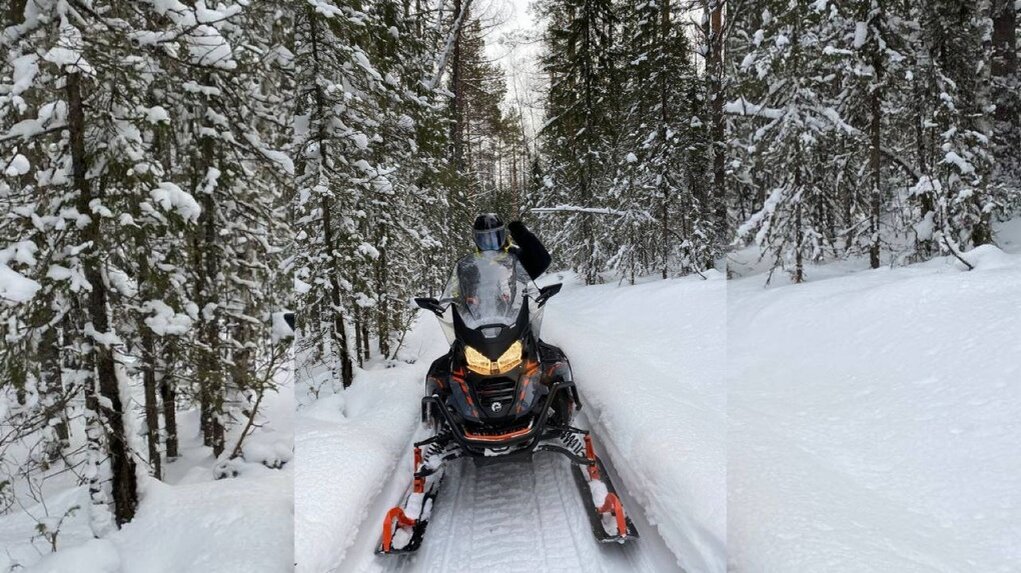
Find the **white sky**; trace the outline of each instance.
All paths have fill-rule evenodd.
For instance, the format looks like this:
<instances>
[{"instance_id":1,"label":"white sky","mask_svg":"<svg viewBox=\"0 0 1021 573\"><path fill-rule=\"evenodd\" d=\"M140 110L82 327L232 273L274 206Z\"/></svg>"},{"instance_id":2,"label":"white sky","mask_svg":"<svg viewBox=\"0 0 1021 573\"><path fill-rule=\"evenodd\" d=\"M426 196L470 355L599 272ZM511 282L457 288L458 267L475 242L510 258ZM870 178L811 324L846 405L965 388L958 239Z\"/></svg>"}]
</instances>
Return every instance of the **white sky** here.
<instances>
[{"instance_id":1,"label":"white sky","mask_svg":"<svg viewBox=\"0 0 1021 573\"><path fill-rule=\"evenodd\" d=\"M474 15L482 18L488 57L503 68L506 74L507 86L506 106L521 108L526 136L530 141L543 122L543 93L545 88L537 59L541 49L541 33L544 25L534 20L534 14L530 8L531 0L473 0Z\"/></svg>"}]
</instances>

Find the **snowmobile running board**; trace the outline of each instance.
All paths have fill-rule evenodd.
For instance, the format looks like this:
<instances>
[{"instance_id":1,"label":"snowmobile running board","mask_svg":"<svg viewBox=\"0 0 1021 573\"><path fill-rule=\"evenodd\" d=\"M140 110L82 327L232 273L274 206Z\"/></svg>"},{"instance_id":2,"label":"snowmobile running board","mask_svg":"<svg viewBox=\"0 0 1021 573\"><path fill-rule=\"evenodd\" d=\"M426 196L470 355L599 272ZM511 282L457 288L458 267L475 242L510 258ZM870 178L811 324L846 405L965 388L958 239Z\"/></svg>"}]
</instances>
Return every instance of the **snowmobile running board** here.
<instances>
[{"instance_id":1,"label":"snowmobile running board","mask_svg":"<svg viewBox=\"0 0 1021 573\"><path fill-rule=\"evenodd\" d=\"M546 441L552 438L549 434L532 449L499 457L509 461L531 456L538 451L549 451L566 456L571 460L576 484L582 499L589 508L588 512L594 536L601 543L624 543L639 538L638 531L624 509L602 461L596 454L588 431L568 426L555 426L547 429L560 434L554 438L561 442L557 444ZM460 446L451 434L443 433L414 445L414 480L399 505L390 509L384 519L381 538L376 550L376 554L401 554L415 552L421 545L442 480L446 462L463 456ZM422 447L427 447L424 459Z\"/></svg>"}]
</instances>

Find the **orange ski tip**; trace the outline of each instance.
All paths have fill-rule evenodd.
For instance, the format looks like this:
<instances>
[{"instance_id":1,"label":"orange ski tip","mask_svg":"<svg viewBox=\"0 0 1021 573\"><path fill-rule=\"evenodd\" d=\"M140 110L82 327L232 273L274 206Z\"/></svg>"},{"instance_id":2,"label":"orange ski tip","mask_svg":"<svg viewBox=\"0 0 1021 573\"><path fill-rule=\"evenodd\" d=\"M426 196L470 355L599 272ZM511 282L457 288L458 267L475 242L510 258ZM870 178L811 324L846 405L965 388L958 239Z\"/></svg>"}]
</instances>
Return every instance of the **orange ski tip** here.
<instances>
[{"instance_id":1,"label":"orange ski tip","mask_svg":"<svg viewBox=\"0 0 1021 573\"><path fill-rule=\"evenodd\" d=\"M388 553L391 551L392 539L395 519L399 526L406 526L411 527L416 525L417 521L407 517L402 508L398 507L393 507L388 511L383 525L382 542L382 548L383 552Z\"/></svg>"},{"instance_id":2,"label":"orange ski tip","mask_svg":"<svg viewBox=\"0 0 1021 573\"><path fill-rule=\"evenodd\" d=\"M604 504L598 510L599 513L603 513L612 512L616 520L618 535L623 536L627 535L626 517L621 503L616 494L611 492L607 494Z\"/></svg>"}]
</instances>

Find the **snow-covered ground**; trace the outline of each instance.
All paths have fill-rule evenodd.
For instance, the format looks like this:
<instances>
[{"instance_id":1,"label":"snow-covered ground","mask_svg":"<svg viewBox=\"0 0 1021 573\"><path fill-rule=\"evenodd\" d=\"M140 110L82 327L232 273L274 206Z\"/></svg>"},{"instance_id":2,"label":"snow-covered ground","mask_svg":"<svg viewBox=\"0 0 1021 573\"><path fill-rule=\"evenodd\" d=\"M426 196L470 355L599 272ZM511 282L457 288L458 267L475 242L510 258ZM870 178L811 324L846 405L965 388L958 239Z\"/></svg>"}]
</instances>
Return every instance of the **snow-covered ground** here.
<instances>
[{"instance_id":1,"label":"snow-covered ground","mask_svg":"<svg viewBox=\"0 0 1021 573\"><path fill-rule=\"evenodd\" d=\"M244 450L246 460L230 462L238 473L236 478L214 480L212 450L202 445L196 410L179 412L180 457L166 465L165 483L146 477L140 484L140 505L136 517L122 528L100 539L94 539L88 521L89 494L86 486L77 485L74 476L57 468L46 482L45 506L41 504L0 517L0 572L19 571L46 573L172 573L187 571L282 573L293 569L293 470L292 457L294 406L293 380L289 374L280 377L281 391L268 393L261 408L265 423L246 439ZM74 504L82 507L61 524L56 553L51 551L49 544L36 534L36 518L61 515ZM282 469L271 469L252 460L266 460L271 463L285 462Z\"/></svg>"},{"instance_id":2,"label":"snow-covered ground","mask_svg":"<svg viewBox=\"0 0 1021 573\"><path fill-rule=\"evenodd\" d=\"M327 375L315 368L299 369L297 390L299 405L296 439L296 560L299 571L469 571L499 563L500 571L657 571L722 572L726 563L726 389L723 384L725 340L725 281L717 274L705 281L697 277L627 286L581 287L568 275L564 290L548 304L543 338L562 347L570 357L585 405L579 423L593 428L597 446L617 476L615 481L642 536L633 546L600 547L592 538L582 502L571 479L568 460L538 455L533 465L499 465L477 469L464 460L446 478L422 548L412 558L375 557L384 510L395 503L411 477L410 443L416 435L424 374L432 359L446 351L443 335L432 316L423 316L407 339L397 364L374 363L356 375L355 385L340 394L322 386Z\"/></svg>"},{"instance_id":3,"label":"snow-covered ground","mask_svg":"<svg viewBox=\"0 0 1021 573\"><path fill-rule=\"evenodd\" d=\"M734 280L728 285L728 478L729 560L733 571L922 572L1021 571L1021 257L1021 220L1001 227L998 241L1004 251L987 245L963 255L977 268L969 272L951 257L895 269L859 270L868 265L841 263L808 268L808 283L791 286L778 275L767 289L762 273ZM733 268L749 268L747 253L741 253Z\"/></svg>"}]
</instances>

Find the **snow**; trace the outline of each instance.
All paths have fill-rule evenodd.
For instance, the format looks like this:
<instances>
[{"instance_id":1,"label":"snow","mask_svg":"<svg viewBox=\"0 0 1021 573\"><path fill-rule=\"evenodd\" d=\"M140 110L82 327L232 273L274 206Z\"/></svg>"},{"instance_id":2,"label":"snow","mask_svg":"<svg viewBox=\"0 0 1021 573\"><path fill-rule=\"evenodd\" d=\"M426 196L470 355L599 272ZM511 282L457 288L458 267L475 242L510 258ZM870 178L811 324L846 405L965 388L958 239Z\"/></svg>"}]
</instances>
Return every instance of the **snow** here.
<instances>
[{"instance_id":1,"label":"snow","mask_svg":"<svg viewBox=\"0 0 1021 573\"><path fill-rule=\"evenodd\" d=\"M962 175L965 175L976 172L974 166L955 152L949 150L945 155L944 163L952 164L956 166Z\"/></svg>"},{"instance_id":2,"label":"snow","mask_svg":"<svg viewBox=\"0 0 1021 573\"><path fill-rule=\"evenodd\" d=\"M614 552L598 546L589 530L587 500L578 497L569 462L552 454L539 454L532 464L474 468L470 462L449 465L423 547L403 570L467 570L484 566L502 571L548 570L573 571L655 571L724 572L726 564L726 408L723 376L725 280L711 272L708 280L693 277L629 286L580 286L573 275L546 277L544 285L564 279L564 290L550 301L543 324L545 340L561 346L570 357L585 405L576 422L593 430L596 451L603 459L624 504L640 530L641 539ZM356 372L354 385L344 391L335 390L328 371L310 364L299 370L299 419L296 438L295 543L297 571L379 571L388 561L373 555L385 511L396 502L411 480L411 441L425 437L418 428L423 378L430 362L448 349L436 319L423 313L405 342L398 362L375 362Z\"/></svg>"},{"instance_id":3,"label":"snow","mask_svg":"<svg viewBox=\"0 0 1021 573\"><path fill-rule=\"evenodd\" d=\"M285 174L294 175L294 162L288 154L270 147L263 143L257 134L253 132L249 132L244 135L245 139L261 154L267 159L276 164L283 170Z\"/></svg>"},{"instance_id":4,"label":"snow","mask_svg":"<svg viewBox=\"0 0 1021 573\"><path fill-rule=\"evenodd\" d=\"M39 283L8 267L6 264L0 263L0 299L5 303L24 303L30 301L41 287Z\"/></svg>"},{"instance_id":5,"label":"snow","mask_svg":"<svg viewBox=\"0 0 1021 573\"><path fill-rule=\"evenodd\" d=\"M294 332L287 323L285 317L286 312L274 312L272 315L272 324L271 337L273 342L275 343L293 338Z\"/></svg>"},{"instance_id":6,"label":"snow","mask_svg":"<svg viewBox=\"0 0 1021 573\"><path fill-rule=\"evenodd\" d=\"M16 154L7 167L4 174L10 177L17 177L28 173L30 169L30 162L23 154Z\"/></svg>"},{"instance_id":7,"label":"snow","mask_svg":"<svg viewBox=\"0 0 1021 573\"><path fill-rule=\"evenodd\" d=\"M21 94L32 86L35 78L39 71L38 62L39 57L35 54L26 54L13 59L11 63L13 70L13 83L10 88L10 93L13 95Z\"/></svg>"},{"instance_id":8,"label":"snow","mask_svg":"<svg viewBox=\"0 0 1021 573\"><path fill-rule=\"evenodd\" d=\"M599 455L608 455L623 482L614 484L637 500L683 568L690 572L725 571L727 550L726 511L726 388L724 384L726 285L721 275L711 270L706 281L696 277L652 282L631 287L608 285L580 288L569 286L550 302L543 324L545 340L561 347L570 359L588 419L597 431L595 446Z\"/></svg>"},{"instance_id":9,"label":"snow","mask_svg":"<svg viewBox=\"0 0 1021 573\"><path fill-rule=\"evenodd\" d=\"M34 573L175 573L181 571L213 571L231 573L283 573L293 570L293 470L292 457L293 429L293 379L288 371L277 375L280 392L267 392L260 409L260 424L245 441L244 457L230 461L238 471L237 478L215 479L217 461L201 442L198 410L178 411L181 456L165 465L165 483L143 476L140 482L140 506L133 521L99 539L94 539L90 522L88 486L79 485L76 476L57 466L43 483L46 502L0 516L0 571L24 571ZM80 508L63 521L57 540L58 550L51 553L49 544L37 536L35 516L51 522L76 505ZM240 429L234 428L227 436L228 448L236 442ZM283 469L269 469L275 463Z\"/></svg>"},{"instance_id":10,"label":"snow","mask_svg":"<svg viewBox=\"0 0 1021 573\"><path fill-rule=\"evenodd\" d=\"M588 484L591 494L591 500L595 507L602 507L606 500L608 493L606 485L600 480L590 480Z\"/></svg>"},{"instance_id":11,"label":"snow","mask_svg":"<svg viewBox=\"0 0 1021 573\"><path fill-rule=\"evenodd\" d=\"M380 363L359 372L353 385L342 392L334 392L329 371L303 362L299 356L297 397L299 410L295 439L296 456L294 538L296 572L325 572L342 560L362 522L368 520L374 530L382 516L368 515L369 505L391 476L410 481L412 462L408 445L417 424L422 385L430 361L424 359L398 368L386 368ZM438 356L446 351L445 340L436 320L420 321L419 328L409 334L403 345L425 356ZM398 468L398 458L404 462Z\"/></svg>"},{"instance_id":12,"label":"snow","mask_svg":"<svg viewBox=\"0 0 1021 573\"><path fill-rule=\"evenodd\" d=\"M146 115L146 122L153 124L157 124L163 122L170 122L170 117L169 112L161 106L155 106L150 108L146 108L143 110Z\"/></svg>"},{"instance_id":13,"label":"snow","mask_svg":"<svg viewBox=\"0 0 1021 573\"><path fill-rule=\"evenodd\" d=\"M999 228L997 238L1004 250L989 245L962 254L977 268L969 273L953 256L901 268L860 271L850 262L808 267L808 284L766 287L760 273L732 281L728 289L729 467L729 566L735 571L906 571L1021 571L1021 490L1016 486L1021 467L1016 445L1021 442L1021 309L1021 225L1016 223Z\"/></svg>"},{"instance_id":14,"label":"snow","mask_svg":"<svg viewBox=\"0 0 1021 573\"><path fill-rule=\"evenodd\" d=\"M28 570L34 573L65 573L71 571L83 571L84 567L91 573L117 573L121 571L122 564L115 545L109 540L102 539L89 542L83 545L74 546L64 550L49 554Z\"/></svg>"},{"instance_id":15,"label":"snow","mask_svg":"<svg viewBox=\"0 0 1021 573\"><path fill-rule=\"evenodd\" d=\"M859 49L865 45L868 33L868 22L855 22L855 30L853 42L853 46L855 49Z\"/></svg>"},{"instance_id":16,"label":"snow","mask_svg":"<svg viewBox=\"0 0 1021 573\"><path fill-rule=\"evenodd\" d=\"M175 184L170 182L160 182L156 188L150 191L150 198L160 206L163 210L168 211L174 210L183 218L193 222L197 221L201 213L201 208L192 195L182 189Z\"/></svg>"},{"instance_id":17,"label":"snow","mask_svg":"<svg viewBox=\"0 0 1021 573\"><path fill-rule=\"evenodd\" d=\"M142 306L142 313L153 313L144 319L145 324L156 334L160 336L173 335L183 335L191 328L193 321L186 313L178 313L162 300L154 299L145 302Z\"/></svg>"},{"instance_id":18,"label":"snow","mask_svg":"<svg viewBox=\"0 0 1021 573\"><path fill-rule=\"evenodd\" d=\"M59 66L69 68L69 72L79 71L90 75L95 73L94 68L84 58L78 51L64 47L56 46L48 51L43 57L43 59Z\"/></svg>"}]
</instances>

